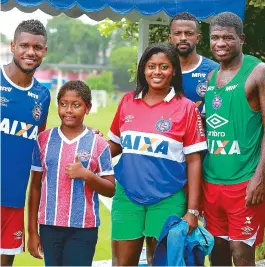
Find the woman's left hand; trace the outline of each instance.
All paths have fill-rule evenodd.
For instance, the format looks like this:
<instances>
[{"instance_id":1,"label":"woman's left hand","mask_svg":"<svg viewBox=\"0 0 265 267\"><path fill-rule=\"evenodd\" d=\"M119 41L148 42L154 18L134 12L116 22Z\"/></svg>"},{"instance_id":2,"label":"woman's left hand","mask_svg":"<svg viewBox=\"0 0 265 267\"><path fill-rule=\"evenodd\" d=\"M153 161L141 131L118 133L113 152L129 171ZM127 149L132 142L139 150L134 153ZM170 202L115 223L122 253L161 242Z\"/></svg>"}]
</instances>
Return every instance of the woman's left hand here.
<instances>
[{"instance_id":1,"label":"woman's left hand","mask_svg":"<svg viewBox=\"0 0 265 267\"><path fill-rule=\"evenodd\" d=\"M198 224L198 217L190 213L186 213L184 217L182 219L186 221L187 222L189 227L189 231L188 234L190 235L195 228L197 228Z\"/></svg>"}]
</instances>

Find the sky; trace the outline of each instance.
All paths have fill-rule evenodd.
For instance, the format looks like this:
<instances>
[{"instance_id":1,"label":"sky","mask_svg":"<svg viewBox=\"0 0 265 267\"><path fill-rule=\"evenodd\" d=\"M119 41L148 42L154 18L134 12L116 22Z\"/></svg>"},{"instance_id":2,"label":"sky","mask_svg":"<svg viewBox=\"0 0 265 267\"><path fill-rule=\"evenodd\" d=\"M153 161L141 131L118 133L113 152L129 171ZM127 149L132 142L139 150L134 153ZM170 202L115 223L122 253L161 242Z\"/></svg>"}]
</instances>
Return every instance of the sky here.
<instances>
[{"instance_id":1,"label":"sky","mask_svg":"<svg viewBox=\"0 0 265 267\"><path fill-rule=\"evenodd\" d=\"M7 36L7 38L11 40L13 37L14 32L19 23L24 20L33 19L38 19L46 26L48 19L50 19L53 17L46 14L39 10L36 11L32 13L24 13L15 8L10 11L5 12L1 11L0 12L0 32L5 35ZM97 22L92 20L85 15L84 15L79 18L85 23L90 24L96 24Z\"/></svg>"}]
</instances>

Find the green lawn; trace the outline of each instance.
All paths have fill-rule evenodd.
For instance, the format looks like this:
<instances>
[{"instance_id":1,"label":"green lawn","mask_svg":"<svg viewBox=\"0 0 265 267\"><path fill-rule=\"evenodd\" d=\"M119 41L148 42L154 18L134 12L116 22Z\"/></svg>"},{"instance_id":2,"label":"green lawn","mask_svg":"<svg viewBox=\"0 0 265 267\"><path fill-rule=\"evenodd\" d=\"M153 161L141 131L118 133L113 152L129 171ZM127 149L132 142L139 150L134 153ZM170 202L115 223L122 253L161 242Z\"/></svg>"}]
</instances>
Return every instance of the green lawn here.
<instances>
[{"instance_id":1,"label":"green lawn","mask_svg":"<svg viewBox=\"0 0 265 267\"><path fill-rule=\"evenodd\" d=\"M99 229L99 237L95 255L94 260L101 260L110 259L111 257L110 229L111 229L110 213L104 205L100 202L100 211L101 225ZM106 136L117 107L117 102L111 102L109 106L105 108L99 109L99 112L95 114L90 114L86 117L85 121L85 125L98 129ZM43 266L44 264L43 260L39 260L29 256L31 255L27 252L16 256L14 264L16 266ZM60 120L57 113L57 108L55 103L55 99L52 99L48 120L47 128L54 127L60 125ZM27 216L25 216L26 224L27 222Z\"/></svg>"}]
</instances>

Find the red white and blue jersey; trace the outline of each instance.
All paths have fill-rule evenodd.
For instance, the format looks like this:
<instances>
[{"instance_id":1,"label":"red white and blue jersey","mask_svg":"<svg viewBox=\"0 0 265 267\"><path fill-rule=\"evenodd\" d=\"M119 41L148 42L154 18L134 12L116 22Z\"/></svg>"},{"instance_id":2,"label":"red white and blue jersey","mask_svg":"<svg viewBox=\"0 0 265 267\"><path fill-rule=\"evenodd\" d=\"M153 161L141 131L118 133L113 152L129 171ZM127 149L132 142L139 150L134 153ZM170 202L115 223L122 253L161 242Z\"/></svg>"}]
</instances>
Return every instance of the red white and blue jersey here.
<instances>
[{"instance_id":1,"label":"red white and blue jersey","mask_svg":"<svg viewBox=\"0 0 265 267\"><path fill-rule=\"evenodd\" d=\"M143 205L148 205L156 203L183 188L187 181L186 170L185 155L200 151L207 149L204 131L200 115L198 110L193 102L184 97L177 98L172 87L170 93L160 102L150 106L140 97L135 99L132 92L126 94L121 101L111 126L108 137L114 142L122 146L122 154L118 163L114 166L115 177L124 188L127 195L133 202Z\"/></svg>"},{"instance_id":2,"label":"red white and blue jersey","mask_svg":"<svg viewBox=\"0 0 265 267\"><path fill-rule=\"evenodd\" d=\"M0 127L1 143L1 206L17 208L23 208L25 203L26 190L30 173L30 169L32 157L32 153L36 140L40 128L45 128L50 101L50 94L48 89L40 84L34 77L32 80L32 84L26 88L21 87L13 83L6 74L3 67L1 67L0 93L1 117Z\"/></svg>"},{"instance_id":3,"label":"red white and blue jersey","mask_svg":"<svg viewBox=\"0 0 265 267\"><path fill-rule=\"evenodd\" d=\"M200 59L198 64L192 69L188 71L184 71L182 72L183 82L183 87L187 98L191 100L196 103L196 105L201 112L203 107L204 101L204 96L206 92L207 88L207 80L208 74L219 66L219 64L212 60L202 56L200 56Z\"/></svg>"},{"instance_id":4,"label":"red white and blue jersey","mask_svg":"<svg viewBox=\"0 0 265 267\"><path fill-rule=\"evenodd\" d=\"M86 129L82 132L83 133L70 141L64 136L59 127L44 131L39 134L34 150L31 170L43 172L42 180L41 195L38 223L40 224L67 227L87 228L94 227L98 227L100 223L99 214L99 203L98 194L89 187L89 185L80 179L70 179L66 174L65 170L68 163L74 163L76 153L83 166L99 176L112 175L114 174L111 159L110 149L108 143L101 137Z\"/></svg>"}]
</instances>

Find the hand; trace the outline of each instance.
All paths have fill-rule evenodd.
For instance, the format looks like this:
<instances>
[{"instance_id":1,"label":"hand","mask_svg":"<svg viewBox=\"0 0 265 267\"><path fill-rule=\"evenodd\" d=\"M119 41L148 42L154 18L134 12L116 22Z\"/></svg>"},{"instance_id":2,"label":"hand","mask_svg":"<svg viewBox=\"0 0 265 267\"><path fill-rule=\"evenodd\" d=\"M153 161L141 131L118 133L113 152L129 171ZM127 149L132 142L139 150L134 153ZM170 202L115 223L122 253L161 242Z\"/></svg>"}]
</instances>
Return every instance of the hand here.
<instances>
[{"instance_id":1,"label":"hand","mask_svg":"<svg viewBox=\"0 0 265 267\"><path fill-rule=\"evenodd\" d=\"M101 133L99 129L95 129L87 126L88 129L94 133L97 134L102 137L104 136L103 133Z\"/></svg>"},{"instance_id":2,"label":"hand","mask_svg":"<svg viewBox=\"0 0 265 267\"><path fill-rule=\"evenodd\" d=\"M263 179L262 175L260 175L254 174L254 175L249 182L247 186L246 193L246 206L248 207L252 205L256 205L261 203L264 201L265 193L265 188Z\"/></svg>"},{"instance_id":3,"label":"hand","mask_svg":"<svg viewBox=\"0 0 265 267\"><path fill-rule=\"evenodd\" d=\"M35 234L29 234L28 241L28 245L27 245L29 253L34 257L39 259L43 259L44 258L40 255L43 254L43 250L41 244L39 235L37 233Z\"/></svg>"},{"instance_id":4,"label":"hand","mask_svg":"<svg viewBox=\"0 0 265 267\"><path fill-rule=\"evenodd\" d=\"M188 223L189 229L188 234L190 235L195 228L197 228L198 224L198 217L190 213L186 213L184 217L182 219L186 221Z\"/></svg>"},{"instance_id":5,"label":"hand","mask_svg":"<svg viewBox=\"0 0 265 267\"><path fill-rule=\"evenodd\" d=\"M65 170L67 175L72 179L77 179L75 178L84 179L86 175L87 169L86 170L80 161L78 157L78 155L76 155L75 158L75 162L73 163L68 163Z\"/></svg>"}]
</instances>

